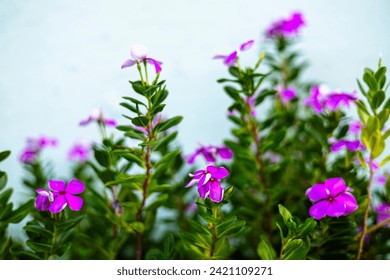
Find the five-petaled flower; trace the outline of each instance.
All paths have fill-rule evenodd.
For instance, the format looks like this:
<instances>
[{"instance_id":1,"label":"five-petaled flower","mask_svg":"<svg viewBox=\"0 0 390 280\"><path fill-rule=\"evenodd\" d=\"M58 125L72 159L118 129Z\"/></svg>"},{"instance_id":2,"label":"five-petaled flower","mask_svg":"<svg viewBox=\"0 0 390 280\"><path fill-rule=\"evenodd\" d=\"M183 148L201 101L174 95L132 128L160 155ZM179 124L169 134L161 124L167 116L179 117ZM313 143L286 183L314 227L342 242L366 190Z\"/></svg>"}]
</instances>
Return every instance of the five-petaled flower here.
<instances>
[{"instance_id":1,"label":"five-petaled flower","mask_svg":"<svg viewBox=\"0 0 390 280\"><path fill-rule=\"evenodd\" d=\"M224 64L229 67L235 65L237 59L240 52L246 51L250 49L253 45L254 44L254 40L250 40L240 45L239 49L234 51L231 53L227 55L224 55L218 54L213 57L213 59L222 59Z\"/></svg>"},{"instance_id":2,"label":"five-petaled flower","mask_svg":"<svg viewBox=\"0 0 390 280\"><path fill-rule=\"evenodd\" d=\"M284 37L293 37L297 35L302 27L306 24L305 23L303 16L300 12L295 12L288 18L279 20L271 24L271 26L267 29L266 34L267 38Z\"/></svg>"},{"instance_id":3,"label":"five-petaled flower","mask_svg":"<svg viewBox=\"0 0 390 280\"><path fill-rule=\"evenodd\" d=\"M75 211L79 211L82 207L83 203L83 199L75 195L80 194L84 191L85 187L83 182L79 180L74 178L69 181L67 185L64 181L58 180L50 180L48 184L50 190L40 189L35 190L38 194L35 204L36 209L40 211L49 211L54 214L61 212L68 205L71 210Z\"/></svg>"},{"instance_id":4,"label":"five-petaled flower","mask_svg":"<svg viewBox=\"0 0 390 280\"><path fill-rule=\"evenodd\" d=\"M100 109L94 108L88 117L80 122L79 125L81 126L85 126L91 123L91 122L95 122L103 124L107 126L111 126L115 127L117 124L115 120L113 119L108 119L104 118L103 114L102 109Z\"/></svg>"},{"instance_id":5,"label":"five-petaled flower","mask_svg":"<svg viewBox=\"0 0 390 280\"><path fill-rule=\"evenodd\" d=\"M204 170L198 170L193 173L188 175L193 178L187 183L186 188L192 186L196 184L198 185L198 191L199 195L202 199L206 199L209 195L210 200L217 203L221 202L223 198L224 189L220 185L221 180L229 175L229 173L227 169L223 167L218 167L210 165Z\"/></svg>"},{"instance_id":6,"label":"five-petaled flower","mask_svg":"<svg viewBox=\"0 0 390 280\"><path fill-rule=\"evenodd\" d=\"M130 52L132 58L125 61L121 66L122 69L128 67L134 66L138 63L145 62L154 65L156 74L157 74L163 69L161 68L162 62L156 60L147 56L147 49L146 47L142 45L136 44L131 47Z\"/></svg>"},{"instance_id":7,"label":"five-petaled flower","mask_svg":"<svg viewBox=\"0 0 390 280\"><path fill-rule=\"evenodd\" d=\"M306 194L310 200L314 203L311 207L309 211L310 216L317 220L322 218L326 216L335 217L344 216L348 215L356 210L358 206L355 197L351 194L352 190L350 187L346 186L344 180L341 178L329 178L323 183L313 185L313 186L306 191Z\"/></svg>"}]
</instances>

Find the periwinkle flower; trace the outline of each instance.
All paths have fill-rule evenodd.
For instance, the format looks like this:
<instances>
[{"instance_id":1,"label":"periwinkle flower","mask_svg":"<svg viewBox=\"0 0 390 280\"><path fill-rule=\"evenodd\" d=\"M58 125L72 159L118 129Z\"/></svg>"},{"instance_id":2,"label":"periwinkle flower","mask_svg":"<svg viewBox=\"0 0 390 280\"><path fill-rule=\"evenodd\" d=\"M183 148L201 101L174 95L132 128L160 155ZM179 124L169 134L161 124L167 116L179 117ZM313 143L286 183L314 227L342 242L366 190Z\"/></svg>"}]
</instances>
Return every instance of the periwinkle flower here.
<instances>
[{"instance_id":1,"label":"periwinkle flower","mask_svg":"<svg viewBox=\"0 0 390 280\"><path fill-rule=\"evenodd\" d=\"M239 53L249 50L253 45L254 44L254 40L250 40L240 45L239 49L234 51L231 53L227 55L218 54L213 57L213 59L222 59L224 64L229 67L230 67L236 64L236 61L238 57Z\"/></svg>"},{"instance_id":2,"label":"periwinkle flower","mask_svg":"<svg viewBox=\"0 0 390 280\"><path fill-rule=\"evenodd\" d=\"M350 122L349 126L349 130L348 130L350 134L354 135L358 135L360 133L361 129L361 122L359 120L355 120L355 121Z\"/></svg>"},{"instance_id":3,"label":"periwinkle flower","mask_svg":"<svg viewBox=\"0 0 390 280\"><path fill-rule=\"evenodd\" d=\"M228 160L232 158L233 154L232 150L229 148L225 146L212 146L214 145L205 146L201 145L201 147L195 150L195 152L189 155L187 161L190 164L194 164L196 159L200 156L203 156L207 163L213 163L217 161L218 156L223 159Z\"/></svg>"},{"instance_id":4,"label":"periwinkle flower","mask_svg":"<svg viewBox=\"0 0 390 280\"><path fill-rule=\"evenodd\" d=\"M42 135L44 136L35 137L31 137L27 138L27 143L26 147L22 150L22 152L19 157L19 159L22 163L27 164L33 164L37 159L42 150L43 150L49 147L55 147L59 144L56 138L55 138L50 137Z\"/></svg>"},{"instance_id":5,"label":"periwinkle flower","mask_svg":"<svg viewBox=\"0 0 390 280\"><path fill-rule=\"evenodd\" d=\"M383 174L381 175L380 175L376 178L375 182L376 180L376 183L380 186L385 186L387 182L387 176Z\"/></svg>"},{"instance_id":6,"label":"periwinkle flower","mask_svg":"<svg viewBox=\"0 0 390 280\"><path fill-rule=\"evenodd\" d=\"M379 223L380 223L390 218L390 204L386 203L381 203L374 208L376 212L377 216L376 222ZM390 225L390 223L387 223L386 226L389 227Z\"/></svg>"},{"instance_id":7,"label":"periwinkle flower","mask_svg":"<svg viewBox=\"0 0 390 280\"><path fill-rule=\"evenodd\" d=\"M318 114L323 112L324 108L323 110L322 97L323 95L319 86L312 86L310 90L310 97L306 98L304 101L304 105L310 107L312 107L314 111Z\"/></svg>"},{"instance_id":8,"label":"periwinkle flower","mask_svg":"<svg viewBox=\"0 0 390 280\"><path fill-rule=\"evenodd\" d=\"M288 104L290 101L296 98L296 91L294 88L288 87L290 88L279 88L278 90L278 94L280 98L280 99L284 105Z\"/></svg>"},{"instance_id":9,"label":"periwinkle flower","mask_svg":"<svg viewBox=\"0 0 390 280\"><path fill-rule=\"evenodd\" d=\"M91 141L82 139L84 140L79 140L72 146L68 152L68 159L74 161L85 162L89 157L91 152L92 146L92 145Z\"/></svg>"},{"instance_id":10,"label":"periwinkle flower","mask_svg":"<svg viewBox=\"0 0 390 280\"><path fill-rule=\"evenodd\" d=\"M310 216L317 220L321 219L326 216L333 217L345 216L355 211L358 207L356 200L352 194L352 190L350 187L346 186L344 180L341 178L329 178L323 183L313 185L313 186L306 191L306 194L313 203L309 211Z\"/></svg>"},{"instance_id":11,"label":"periwinkle flower","mask_svg":"<svg viewBox=\"0 0 390 280\"><path fill-rule=\"evenodd\" d=\"M50 180L48 184L50 189L51 190L39 189L35 190L38 194L35 204L36 209L40 211L44 211L49 210L53 214L61 212L68 205L71 210L75 211L79 211L82 207L83 203L83 199L75 195L80 194L84 191L85 187L83 182L79 180L74 178L69 181L67 185L64 181L58 180Z\"/></svg>"},{"instance_id":12,"label":"periwinkle flower","mask_svg":"<svg viewBox=\"0 0 390 280\"><path fill-rule=\"evenodd\" d=\"M113 119L108 119L104 118L103 114L102 109L100 109L94 108L88 117L80 122L79 125L81 126L85 126L93 122L101 123L107 126L110 126L115 127L117 124L115 120Z\"/></svg>"},{"instance_id":13,"label":"periwinkle flower","mask_svg":"<svg viewBox=\"0 0 390 280\"><path fill-rule=\"evenodd\" d=\"M333 152L339 151L340 150L345 147L348 150L352 152L354 152L358 150L363 150L367 149L365 147L360 140L350 140L342 139L337 141L337 140L332 143L331 144L330 150Z\"/></svg>"},{"instance_id":14,"label":"periwinkle flower","mask_svg":"<svg viewBox=\"0 0 390 280\"><path fill-rule=\"evenodd\" d=\"M279 20L271 24L271 26L267 29L266 34L267 38L284 37L293 37L297 35L302 27L306 24L305 23L302 13L298 12L294 12L296 13L291 14L289 18Z\"/></svg>"},{"instance_id":15,"label":"periwinkle flower","mask_svg":"<svg viewBox=\"0 0 390 280\"><path fill-rule=\"evenodd\" d=\"M138 63L145 62L154 66L156 74L157 74L163 69L161 68L162 62L156 60L147 56L147 49L146 47L142 45L136 44L131 47L130 52L132 58L125 61L121 66L122 69L128 67L134 66Z\"/></svg>"},{"instance_id":16,"label":"periwinkle flower","mask_svg":"<svg viewBox=\"0 0 390 280\"><path fill-rule=\"evenodd\" d=\"M186 188L190 187L196 184L198 185L198 193L201 198L205 200L208 196L211 201L218 203L222 201L224 190L220 184L221 180L229 175L229 173L227 169L223 167L218 167L210 165L204 170L198 170L193 173L188 175L193 178L187 183Z\"/></svg>"}]
</instances>

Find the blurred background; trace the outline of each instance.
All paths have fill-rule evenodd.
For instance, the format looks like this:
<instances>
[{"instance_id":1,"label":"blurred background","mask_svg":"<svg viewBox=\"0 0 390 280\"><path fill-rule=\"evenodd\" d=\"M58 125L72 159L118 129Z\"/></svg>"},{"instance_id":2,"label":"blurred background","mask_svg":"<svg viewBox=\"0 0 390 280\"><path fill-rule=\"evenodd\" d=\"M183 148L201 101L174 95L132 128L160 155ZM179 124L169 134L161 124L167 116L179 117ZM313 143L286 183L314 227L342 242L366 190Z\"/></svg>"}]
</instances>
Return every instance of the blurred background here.
<instances>
[{"instance_id":1,"label":"blurred background","mask_svg":"<svg viewBox=\"0 0 390 280\"><path fill-rule=\"evenodd\" d=\"M21 175L23 171L18 159L28 137L34 135L45 135L58 138L59 148L45 150L43 155L54 163L56 175L60 178L68 176L70 172L67 151L77 139L98 140L97 126L79 127L79 122L87 117L94 108L102 108L107 118L114 118L121 124L126 124L126 119L120 115L126 111L119 105L122 96L133 92L127 80L137 80L138 74L135 68L120 69L121 63L130 57L130 47L134 44L144 44L149 49L149 56L163 62L162 78L166 79L170 95L164 112L168 116L181 115L185 117L179 128L179 140L185 153L191 153L199 143L218 145L229 135L229 123L226 118L226 108L231 103L216 80L226 76L226 67L219 61L211 59L217 53L228 54L250 38L255 40L255 46L243 56L245 62L256 61L264 45L264 31L273 21L288 17L293 11L302 11L307 24L301 33L299 47L310 63L305 75L305 79L325 82L330 89L357 90L356 78L360 77L365 66L375 68L381 52L385 66L390 64L390 0L350 0L346 1L330 0L269 1L263 0L228 0L220 1L198 0L170 0L160 1L142 0L88 1L0 0L0 150L12 150L12 156L2 164L1 169L9 173L9 185L22 190Z\"/></svg>"}]
</instances>

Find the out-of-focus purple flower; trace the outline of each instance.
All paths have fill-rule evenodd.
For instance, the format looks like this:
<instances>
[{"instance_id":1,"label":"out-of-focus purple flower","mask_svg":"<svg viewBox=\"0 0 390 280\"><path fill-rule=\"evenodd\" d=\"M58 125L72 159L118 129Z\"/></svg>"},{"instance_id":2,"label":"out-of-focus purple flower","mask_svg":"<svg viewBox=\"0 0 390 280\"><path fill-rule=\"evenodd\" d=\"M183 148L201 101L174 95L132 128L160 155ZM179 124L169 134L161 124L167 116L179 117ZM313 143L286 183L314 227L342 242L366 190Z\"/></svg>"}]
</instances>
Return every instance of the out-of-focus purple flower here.
<instances>
[{"instance_id":1,"label":"out-of-focus purple flower","mask_svg":"<svg viewBox=\"0 0 390 280\"><path fill-rule=\"evenodd\" d=\"M326 108L332 111L336 111L339 107L345 105L343 106L349 107L351 103L356 102L358 99L355 92L350 93L342 92L334 92L332 93L327 95L326 99L324 100L324 104Z\"/></svg>"},{"instance_id":2,"label":"out-of-focus purple flower","mask_svg":"<svg viewBox=\"0 0 390 280\"><path fill-rule=\"evenodd\" d=\"M323 94L322 94L319 86L313 86L310 91L310 97L306 98L304 101L305 106L312 107L313 109L317 114L322 113L323 109L322 98Z\"/></svg>"},{"instance_id":3,"label":"out-of-focus purple flower","mask_svg":"<svg viewBox=\"0 0 390 280\"><path fill-rule=\"evenodd\" d=\"M381 186L382 186L386 185L387 181L387 176L383 174L381 175L379 175L376 179L376 183Z\"/></svg>"},{"instance_id":4,"label":"out-of-focus purple flower","mask_svg":"<svg viewBox=\"0 0 390 280\"><path fill-rule=\"evenodd\" d=\"M225 146L212 146L214 145L205 146L201 145L200 148L196 149L195 152L189 155L187 160L188 164L194 164L195 160L200 156L203 156L207 163L213 163L217 161L217 156L221 157L223 159L228 160L232 158L233 154L232 150L229 148Z\"/></svg>"},{"instance_id":5,"label":"out-of-focus purple flower","mask_svg":"<svg viewBox=\"0 0 390 280\"><path fill-rule=\"evenodd\" d=\"M297 35L302 27L306 24L305 23L303 16L300 12L295 12L288 18L279 20L271 24L271 26L267 29L266 34L267 38L284 37L293 37Z\"/></svg>"},{"instance_id":6,"label":"out-of-focus purple flower","mask_svg":"<svg viewBox=\"0 0 390 280\"><path fill-rule=\"evenodd\" d=\"M263 156L265 160L266 159L270 161L269 162L273 164L277 164L277 163L281 162L282 158L280 155L275 153L271 151L266 151L268 152L265 152Z\"/></svg>"},{"instance_id":7,"label":"out-of-focus purple flower","mask_svg":"<svg viewBox=\"0 0 390 280\"><path fill-rule=\"evenodd\" d=\"M33 164L37 159L41 151L49 147L55 147L59 144L58 143L57 139L50 137L44 136L41 136L37 137L31 137L27 138L27 142L26 146L22 151L22 152L19 157L19 159L22 163L27 164Z\"/></svg>"},{"instance_id":8,"label":"out-of-focus purple flower","mask_svg":"<svg viewBox=\"0 0 390 280\"><path fill-rule=\"evenodd\" d=\"M254 40L250 40L240 45L239 49L234 51L231 53L227 55L218 54L213 57L213 59L222 59L224 64L229 67L235 65L237 59L240 52L246 51L250 49L253 45L254 44Z\"/></svg>"},{"instance_id":9,"label":"out-of-focus purple flower","mask_svg":"<svg viewBox=\"0 0 390 280\"><path fill-rule=\"evenodd\" d=\"M92 146L92 142L88 140L82 140L77 141L73 146L72 146L68 152L68 159L71 160L82 162L86 161L89 157L91 152Z\"/></svg>"},{"instance_id":10,"label":"out-of-focus purple flower","mask_svg":"<svg viewBox=\"0 0 390 280\"><path fill-rule=\"evenodd\" d=\"M142 45L136 44L131 47L130 52L132 58L125 61L121 66L122 69L128 67L130 67L137 64L137 62L145 62L154 66L156 74L157 74L162 71L161 65L163 63L147 56L147 49L146 47Z\"/></svg>"},{"instance_id":11,"label":"out-of-focus purple flower","mask_svg":"<svg viewBox=\"0 0 390 280\"><path fill-rule=\"evenodd\" d=\"M252 117L256 117L255 104L255 98L252 94L252 96L248 97L245 98L245 103L248 105L250 114Z\"/></svg>"},{"instance_id":12,"label":"out-of-focus purple flower","mask_svg":"<svg viewBox=\"0 0 390 280\"><path fill-rule=\"evenodd\" d=\"M319 86L315 85L311 89L310 97L306 98L304 101L305 106L312 107L316 113L322 113L325 108L331 111L335 111L343 106L349 107L353 103L357 101L356 92L349 93L336 91L332 92L328 91L324 86Z\"/></svg>"},{"instance_id":13,"label":"out-of-focus purple flower","mask_svg":"<svg viewBox=\"0 0 390 280\"><path fill-rule=\"evenodd\" d=\"M377 217L376 222L379 223L380 223L390 218L390 205L386 203L382 203L375 207L376 214L377 212ZM386 226L389 227L390 225L390 223L387 223Z\"/></svg>"},{"instance_id":14,"label":"out-of-focus purple flower","mask_svg":"<svg viewBox=\"0 0 390 280\"><path fill-rule=\"evenodd\" d=\"M350 187L346 186L344 180L341 178L329 178L323 183L313 185L313 186L306 191L306 194L310 200L314 203L311 207L309 211L310 216L317 220L321 219L326 216L334 217L345 216L355 211L358 207L356 200L352 194L351 195L352 190Z\"/></svg>"},{"instance_id":15,"label":"out-of-focus purple flower","mask_svg":"<svg viewBox=\"0 0 390 280\"><path fill-rule=\"evenodd\" d=\"M366 149L364 145L362 144L360 140L349 140L343 139L336 141L338 140L335 141L330 140L331 144L330 150L333 152L334 152L338 151L345 147L345 149L346 147L349 151L354 152L358 150L364 150Z\"/></svg>"},{"instance_id":16,"label":"out-of-focus purple flower","mask_svg":"<svg viewBox=\"0 0 390 280\"><path fill-rule=\"evenodd\" d=\"M282 102L282 103L286 105L287 104L296 97L296 90L293 88L279 88L278 91L278 95L279 95Z\"/></svg>"},{"instance_id":17,"label":"out-of-focus purple flower","mask_svg":"<svg viewBox=\"0 0 390 280\"><path fill-rule=\"evenodd\" d=\"M81 126L85 126L93 122L101 123L107 126L111 126L115 127L117 124L115 120L113 119L108 119L104 118L103 114L102 109L96 109L98 108L94 109L93 110L87 118L83 120L78 124Z\"/></svg>"},{"instance_id":18,"label":"out-of-focus purple flower","mask_svg":"<svg viewBox=\"0 0 390 280\"><path fill-rule=\"evenodd\" d=\"M223 167L218 167L210 165L204 170L198 170L193 173L188 175L193 178L187 183L186 188L190 187L196 184L198 185L198 193L201 198L205 199L209 196L210 200L214 202L218 203L222 201L224 189L220 185L221 180L229 175L229 173L227 169Z\"/></svg>"},{"instance_id":19,"label":"out-of-focus purple flower","mask_svg":"<svg viewBox=\"0 0 390 280\"><path fill-rule=\"evenodd\" d=\"M352 121L349 125L349 133L353 135L356 135L360 133L361 129L361 125L359 120L354 120L356 121Z\"/></svg>"},{"instance_id":20,"label":"out-of-focus purple flower","mask_svg":"<svg viewBox=\"0 0 390 280\"><path fill-rule=\"evenodd\" d=\"M83 204L83 199L80 197L74 195L81 194L85 188L84 183L77 179L72 179L68 182L68 186L64 181L58 180L50 180L48 184L50 189L51 190L37 189L38 196L36 202L36 208L41 211L49 210L51 213L55 214L60 212L68 205L71 210L75 211L79 211Z\"/></svg>"}]
</instances>

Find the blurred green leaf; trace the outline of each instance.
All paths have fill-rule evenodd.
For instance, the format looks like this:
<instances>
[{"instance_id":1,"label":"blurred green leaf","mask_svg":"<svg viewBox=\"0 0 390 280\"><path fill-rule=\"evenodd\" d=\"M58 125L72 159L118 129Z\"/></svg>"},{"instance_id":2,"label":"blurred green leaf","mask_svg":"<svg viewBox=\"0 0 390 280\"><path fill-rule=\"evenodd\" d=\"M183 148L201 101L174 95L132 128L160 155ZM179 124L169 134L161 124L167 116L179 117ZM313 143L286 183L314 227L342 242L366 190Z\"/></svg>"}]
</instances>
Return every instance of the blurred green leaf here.
<instances>
[{"instance_id":1,"label":"blurred green leaf","mask_svg":"<svg viewBox=\"0 0 390 280\"><path fill-rule=\"evenodd\" d=\"M260 238L260 242L257 248L257 253L259 257L263 260L275 260L277 256L277 254L276 252L267 238L266 238L262 235Z\"/></svg>"},{"instance_id":2,"label":"blurred green leaf","mask_svg":"<svg viewBox=\"0 0 390 280\"><path fill-rule=\"evenodd\" d=\"M11 153L11 152L7 150L8 151L4 151L0 152L0 162L4 161Z\"/></svg>"}]
</instances>

